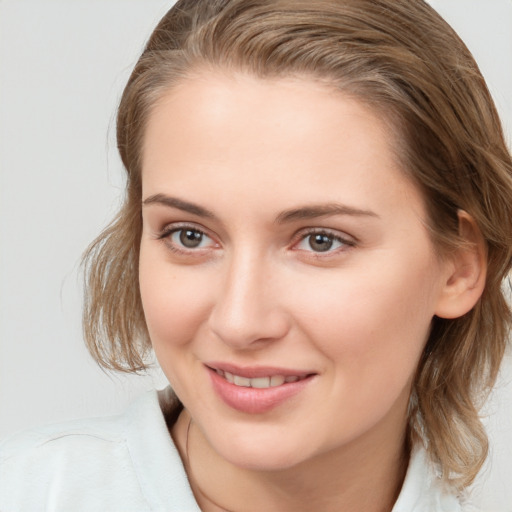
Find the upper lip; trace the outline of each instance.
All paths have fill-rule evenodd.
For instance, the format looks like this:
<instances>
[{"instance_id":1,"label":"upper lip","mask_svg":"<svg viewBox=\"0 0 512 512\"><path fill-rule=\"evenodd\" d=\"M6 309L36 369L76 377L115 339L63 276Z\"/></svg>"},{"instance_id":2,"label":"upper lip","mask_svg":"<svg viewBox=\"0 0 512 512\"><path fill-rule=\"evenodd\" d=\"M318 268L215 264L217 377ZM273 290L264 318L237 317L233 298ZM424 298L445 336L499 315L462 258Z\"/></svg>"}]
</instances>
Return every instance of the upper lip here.
<instances>
[{"instance_id":1,"label":"upper lip","mask_svg":"<svg viewBox=\"0 0 512 512\"><path fill-rule=\"evenodd\" d=\"M208 362L204 364L212 370L219 370L243 377L248 378L254 378L280 375L285 377L290 376L296 376L303 378L316 373L314 372L280 367L272 366L239 366L234 364L221 362Z\"/></svg>"}]
</instances>

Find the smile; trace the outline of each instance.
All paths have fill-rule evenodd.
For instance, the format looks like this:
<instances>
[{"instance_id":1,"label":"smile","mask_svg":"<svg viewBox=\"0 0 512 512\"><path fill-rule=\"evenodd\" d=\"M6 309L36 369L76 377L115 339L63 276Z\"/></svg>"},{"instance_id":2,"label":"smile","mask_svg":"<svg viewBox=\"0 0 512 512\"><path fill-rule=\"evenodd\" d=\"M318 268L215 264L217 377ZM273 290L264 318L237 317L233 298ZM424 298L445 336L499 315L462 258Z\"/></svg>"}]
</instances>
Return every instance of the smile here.
<instances>
[{"instance_id":1,"label":"smile","mask_svg":"<svg viewBox=\"0 0 512 512\"><path fill-rule=\"evenodd\" d=\"M231 373L227 371L216 369L216 373L222 377L228 382L237 386L263 389L280 386L286 383L291 383L299 381L302 377L295 375L290 376L276 375L267 376L252 378L245 377Z\"/></svg>"},{"instance_id":2,"label":"smile","mask_svg":"<svg viewBox=\"0 0 512 512\"><path fill-rule=\"evenodd\" d=\"M301 394L315 379L317 374L281 368L260 367L254 368L243 368L229 364L219 364L206 365L214 392L223 402L231 408L247 414L260 414L265 413L287 402L297 395Z\"/></svg>"}]
</instances>

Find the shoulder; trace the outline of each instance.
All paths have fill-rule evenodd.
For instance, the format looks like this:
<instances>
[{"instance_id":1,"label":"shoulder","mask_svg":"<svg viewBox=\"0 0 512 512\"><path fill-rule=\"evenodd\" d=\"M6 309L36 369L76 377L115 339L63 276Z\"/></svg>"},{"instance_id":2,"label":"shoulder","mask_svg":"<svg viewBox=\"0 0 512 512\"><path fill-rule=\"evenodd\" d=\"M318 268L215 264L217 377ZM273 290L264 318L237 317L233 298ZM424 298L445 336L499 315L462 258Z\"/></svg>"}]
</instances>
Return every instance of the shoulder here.
<instances>
[{"instance_id":1,"label":"shoulder","mask_svg":"<svg viewBox=\"0 0 512 512\"><path fill-rule=\"evenodd\" d=\"M437 474L424 449L420 446L415 446L412 452L405 480L403 484L401 492L392 512L476 512L476 509L472 508L466 496L461 496L444 484Z\"/></svg>"},{"instance_id":2,"label":"shoulder","mask_svg":"<svg viewBox=\"0 0 512 512\"><path fill-rule=\"evenodd\" d=\"M0 444L0 510L23 510L75 510L77 500L83 501L84 488L94 489L94 495L87 498L88 504L91 510L100 510L99 500L107 500L113 494L126 493L128 499L137 504L139 511L147 509L141 501L141 495L135 472L131 463L122 417L82 420L39 428L17 434ZM97 500L98 507L94 508Z\"/></svg>"},{"instance_id":3,"label":"shoulder","mask_svg":"<svg viewBox=\"0 0 512 512\"><path fill-rule=\"evenodd\" d=\"M169 510L163 503L179 502L189 491L181 461L168 432L156 392L151 392L140 398L122 415L109 418L96 418L69 422L31 430L14 436L0 444L0 510L7 512L12 511L65 510L99 510L120 511ZM168 496L160 481L166 478L176 483L173 495ZM175 507L170 510L181 510Z\"/></svg>"},{"instance_id":4,"label":"shoulder","mask_svg":"<svg viewBox=\"0 0 512 512\"><path fill-rule=\"evenodd\" d=\"M35 455L40 451L49 451L56 454L70 446L79 449L86 446L102 445L122 442L124 437L121 418L116 416L111 418L93 418L82 420L78 420L35 428L13 435L0 443L0 460L3 464L8 461Z\"/></svg>"}]
</instances>

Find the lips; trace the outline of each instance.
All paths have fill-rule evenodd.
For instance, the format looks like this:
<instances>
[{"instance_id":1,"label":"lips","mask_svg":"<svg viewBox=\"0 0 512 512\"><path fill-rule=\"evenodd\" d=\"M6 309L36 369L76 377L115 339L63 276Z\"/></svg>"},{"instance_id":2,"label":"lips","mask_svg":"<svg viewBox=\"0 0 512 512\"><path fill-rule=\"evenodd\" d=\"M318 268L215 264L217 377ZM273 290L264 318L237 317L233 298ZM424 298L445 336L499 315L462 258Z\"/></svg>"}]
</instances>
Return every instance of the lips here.
<instances>
[{"instance_id":1,"label":"lips","mask_svg":"<svg viewBox=\"0 0 512 512\"><path fill-rule=\"evenodd\" d=\"M312 373L280 368L260 367L246 368L236 367L229 364L212 364L205 365L209 373L214 390L224 403L236 410L251 414L258 414L266 412L284 403L302 391L314 377Z\"/></svg>"},{"instance_id":2,"label":"lips","mask_svg":"<svg viewBox=\"0 0 512 512\"><path fill-rule=\"evenodd\" d=\"M272 387L276 387L288 383L295 382L303 378L297 375L283 376L285 375L273 375L251 378L238 375L225 371L216 369L217 374L226 379L228 382L241 387L249 387L261 389L266 389Z\"/></svg>"}]
</instances>

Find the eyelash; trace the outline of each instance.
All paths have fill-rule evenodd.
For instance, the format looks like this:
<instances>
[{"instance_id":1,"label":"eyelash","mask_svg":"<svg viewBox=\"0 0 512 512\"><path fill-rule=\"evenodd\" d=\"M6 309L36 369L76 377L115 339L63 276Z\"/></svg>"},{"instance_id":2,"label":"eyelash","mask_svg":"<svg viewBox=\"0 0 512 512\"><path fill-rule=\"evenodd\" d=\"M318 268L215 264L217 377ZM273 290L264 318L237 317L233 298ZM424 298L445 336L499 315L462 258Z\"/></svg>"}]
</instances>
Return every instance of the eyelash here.
<instances>
[{"instance_id":1,"label":"eyelash","mask_svg":"<svg viewBox=\"0 0 512 512\"><path fill-rule=\"evenodd\" d=\"M294 240L292 244L292 249L306 253L310 253L313 258L325 258L344 251L356 245L356 243L353 239L343 237L335 232L326 229L310 228L305 231L301 231L294 236ZM189 224L178 225L174 224L165 228L158 234L157 238L163 241L170 250L178 254L187 255L193 255L194 253L199 256L205 248L188 248L178 245L172 241L172 236L187 231L194 232L197 236L209 238L215 244L212 238L203 230L193 225ZM312 250L310 242L309 246L311 250L298 248L299 244L304 243L312 236L322 236L327 238L332 244L336 242L341 246L331 250L330 246L324 251L316 251Z\"/></svg>"},{"instance_id":2,"label":"eyelash","mask_svg":"<svg viewBox=\"0 0 512 512\"><path fill-rule=\"evenodd\" d=\"M297 248L294 250L303 251L309 253L316 258L329 257L344 251L356 245L356 241L351 238L341 236L336 232L327 229L311 228L307 230L299 232L296 236L297 241L292 245L295 247L302 243L307 243L308 238L315 236L322 236L327 238L333 243L338 242L341 246L333 249L330 247L324 251L317 251Z\"/></svg>"},{"instance_id":3,"label":"eyelash","mask_svg":"<svg viewBox=\"0 0 512 512\"><path fill-rule=\"evenodd\" d=\"M199 253L204 248L188 248L181 246L181 247L172 241L172 236L181 232L191 231L202 237L207 237L214 243L212 238L203 230L193 225L187 224L180 225L174 224L165 228L158 234L157 238L165 243L166 247L173 252L183 255L191 255L195 253Z\"/></svg>"}]
</instances>

